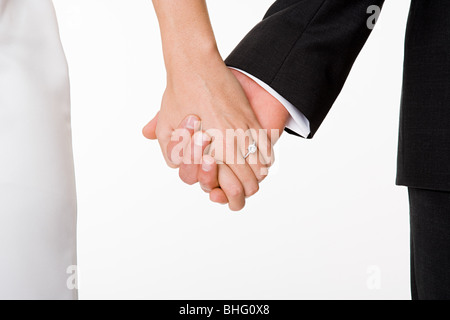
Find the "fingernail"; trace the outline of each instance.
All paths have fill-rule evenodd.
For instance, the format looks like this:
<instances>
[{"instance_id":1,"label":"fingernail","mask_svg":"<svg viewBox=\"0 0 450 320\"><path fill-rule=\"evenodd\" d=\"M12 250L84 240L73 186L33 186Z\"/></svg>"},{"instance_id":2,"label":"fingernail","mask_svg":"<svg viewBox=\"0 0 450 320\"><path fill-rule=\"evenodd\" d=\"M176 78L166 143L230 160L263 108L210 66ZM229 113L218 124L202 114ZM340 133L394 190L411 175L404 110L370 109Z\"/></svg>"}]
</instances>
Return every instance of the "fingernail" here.
<instances>
[{"instance_id":1,"label":"fingernail","mask_svg":"<svg viewBox=\"0 0 450 320\"><path fill-rule=\"evenodd\" d=\"M204 192L209 193L211 192L211 189L208 188L202 185L201 184L201 188Z\"/></svg>"},{"instance_id":2,"label":"fingernail","mask_svg":"<svg viewBox=\"0 0 450 320\"><path fill-rule=\"evenodd\" d=\"M211 156L207 155L206 154L203 158L202 165L202 169L203 171L208 172L212 171L212 170L214 166L215 160Z\"/></svg>"},{"instance_id":3,"label":"fingernail","mask_svg":"<svg viewBox=\"0 0 450 320\"><path fill-rule=\"evenodd\" d=\"M186 124L186 128L189 129L193 130L198 126L199 120L198 118L194 116L191 116L187 119Z\"/></svg>"}]
</instances>

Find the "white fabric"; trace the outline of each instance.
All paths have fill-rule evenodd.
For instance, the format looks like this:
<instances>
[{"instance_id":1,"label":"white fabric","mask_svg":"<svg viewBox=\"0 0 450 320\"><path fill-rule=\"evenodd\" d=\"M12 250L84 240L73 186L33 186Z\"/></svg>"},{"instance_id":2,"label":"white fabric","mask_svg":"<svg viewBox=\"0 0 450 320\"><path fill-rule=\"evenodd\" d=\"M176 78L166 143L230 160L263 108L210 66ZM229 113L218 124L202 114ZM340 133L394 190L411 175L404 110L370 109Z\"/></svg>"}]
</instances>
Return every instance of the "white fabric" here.
<instances>
[{"instance_id":1,"label":"white fabric","mask_svg":"<svg viewBox=\"0 0 450 320\"><path fill-rule=\"evenodd\" d=\"M282 96L272 88L264 82L252 75L242 70L235 68L230 68L240 72L248 76L281 103L286 109L289 112L290 116L285 126L306 139L310 133L310 123L304 114L300 111L291 103Z\"/></svg>"},{"instance_id":2,"label":"white fabric","mask_svg":"<svg viewBox=\"0 0 450 320\"><path fill-rule=\"evenodd\" d=\"M67 282L70 275L66 273L69 267L76 264L76 200L71 141L69 86L66 60L60 42L55 13L51 0L0 0L0 188L0 299L76 299L77 291L68 289Z\"/></svg>"}]
</instances>

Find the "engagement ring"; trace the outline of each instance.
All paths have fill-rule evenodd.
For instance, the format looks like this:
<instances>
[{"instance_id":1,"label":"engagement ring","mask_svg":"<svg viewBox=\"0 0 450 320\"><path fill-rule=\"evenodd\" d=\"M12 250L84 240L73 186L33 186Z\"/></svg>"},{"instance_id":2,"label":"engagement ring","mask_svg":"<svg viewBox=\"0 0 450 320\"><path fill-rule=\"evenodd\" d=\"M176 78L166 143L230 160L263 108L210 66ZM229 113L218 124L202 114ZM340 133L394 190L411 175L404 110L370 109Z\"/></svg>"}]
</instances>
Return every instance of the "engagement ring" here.
<instances>
[{"instance_id":1,"label":"engagement ring","mask_svg":"<svg viewBox=\"0 0 450 320\"><path fill-rule=\"evenodd\" d=\"M252 142L254 143L252 144L248 147L248 151L246 155L245 154L244 159L248 158L250 154L252 154L256 153L257 149L256 142Z\"/></svg>"}]
</instances>

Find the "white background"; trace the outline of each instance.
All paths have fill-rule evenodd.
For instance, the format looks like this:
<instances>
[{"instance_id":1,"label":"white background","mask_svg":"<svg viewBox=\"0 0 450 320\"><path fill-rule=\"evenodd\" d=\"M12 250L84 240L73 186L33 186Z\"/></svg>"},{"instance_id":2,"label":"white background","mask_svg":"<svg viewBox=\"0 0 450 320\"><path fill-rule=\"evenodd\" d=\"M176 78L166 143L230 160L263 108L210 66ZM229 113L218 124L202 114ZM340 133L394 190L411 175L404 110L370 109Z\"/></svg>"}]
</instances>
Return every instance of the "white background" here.
<instances>
[{"instance_id":1,"label":"white background","mask_svg":"<svg viewBox=\"0 0 450 320\"><path fill-rule=\"evenodd\" d=\"M79 244L80 298L85 299L141 299L409 299L409 255L408 202L406 188L394 186L404 35L409 1L387 1L377 27L356 63L341 96L312 142L284 134L277 147L278 161L271 175L241 213L231 213L227 208L210 203L198 186L190 187L183 185L176 172L166 167L156 142L145 141L140 130L158 110L165 83L165 77L157 22L150 0L54 0L70 69L72 86L74 146L79 204ZM238 42L262 17L272 0L209 0L208 5L221 52L225 58ZM381 288L370 288L371 270L380 270Z\"/></svg>"}]
</instances>

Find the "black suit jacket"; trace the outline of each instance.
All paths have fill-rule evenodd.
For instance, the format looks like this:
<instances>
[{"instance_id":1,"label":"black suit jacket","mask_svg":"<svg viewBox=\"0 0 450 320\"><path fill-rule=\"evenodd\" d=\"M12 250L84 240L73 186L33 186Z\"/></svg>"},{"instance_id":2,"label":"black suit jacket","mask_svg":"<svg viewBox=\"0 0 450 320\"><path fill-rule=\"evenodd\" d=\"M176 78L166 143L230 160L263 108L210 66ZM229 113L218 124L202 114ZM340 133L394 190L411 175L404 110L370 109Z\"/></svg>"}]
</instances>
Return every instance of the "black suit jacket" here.
<instances>
[{"instance_id":1,"label":"black suit jacket","mask_svg":"<svg viewBox=\"0 0 450 320\"><path fill-rule=\"evenodd\" d=\"M340 92L355 60L370 34L367 21L370 16L366 11L370 5L382 6L385 0L278 0L271 7L264 18L243 40L226 60L227 65L244 70L262 80L287 99L309 119L311 127L310 139L314 136ZM420 188L450 191L450 0L412 0L406 36L403 91L402 96L397 184Z\"/></svg>"}]
</instances>

